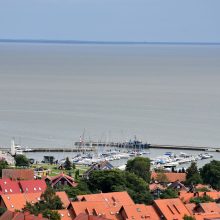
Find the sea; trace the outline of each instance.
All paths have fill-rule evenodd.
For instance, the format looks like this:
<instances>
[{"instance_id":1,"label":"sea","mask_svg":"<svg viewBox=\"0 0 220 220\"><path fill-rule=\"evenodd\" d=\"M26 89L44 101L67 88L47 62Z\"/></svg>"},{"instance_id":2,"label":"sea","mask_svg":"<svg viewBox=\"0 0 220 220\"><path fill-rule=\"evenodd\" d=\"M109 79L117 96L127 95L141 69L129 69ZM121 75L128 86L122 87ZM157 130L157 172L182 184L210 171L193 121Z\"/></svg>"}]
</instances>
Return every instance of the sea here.
<instances>
[{"instance_id":1,"label":"sea","mask_svg":"<svg viewBox=\"0 0 220 220\"><path fill-rule=\"evenodd\" d=\"M159 45L141 44L137 45L133 44L92 44L0 43L0 146L9 148L12 137L19 144L32 148L37 147L70 147L82 137L87 140L107 142L112 141L122 142L137 139L153 144L188 145L193 146L220 147L220 45L172 45L167 44Z\"/></svg>"}]
</instances>

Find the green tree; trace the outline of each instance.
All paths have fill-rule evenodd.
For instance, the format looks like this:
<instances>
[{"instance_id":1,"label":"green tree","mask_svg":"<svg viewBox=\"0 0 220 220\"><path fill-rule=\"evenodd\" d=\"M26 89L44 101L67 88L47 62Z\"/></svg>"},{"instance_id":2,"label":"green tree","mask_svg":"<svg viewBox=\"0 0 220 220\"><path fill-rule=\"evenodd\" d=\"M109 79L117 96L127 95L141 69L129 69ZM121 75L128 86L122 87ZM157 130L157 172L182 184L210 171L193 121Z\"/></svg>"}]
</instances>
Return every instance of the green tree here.
<instances>
[{"instance_id":1,"label":"green tree","mask_svg":"<svg viewBox=\"0 0 220 220\"><path fill-rule=\"evenodd\" d=\"M8 168L8 164L7 161L3 160L1 160L0 163L0 177L2 177L2 170Z\"/></svg>"},{"instance_id":2,"label":"green tree","mask_svg":"<svg viewBox=\"0 0 220 220\"><path fill-rule=\"evenodd\" d=\"M41 199L40 201L34 204L28 203L25 206L23 210L25 211L29 211L31 213L35 215L37 215L40 213L42 213L44 217L48 217L50 214L50 220L60 220L61 218L59 214L55 210L63 209L63 205L59 197L56 195L55 190L50 187L47 187L47 188L43 194L42 193Z\"/></svg>"},{"instance_id":3,"label":"green tree","mask_svg":"<svg viewBox=\"0 0 220 220\"><path fill-rule=\"evenodd\" d=\"M71 170L72 168L72 164L70 160L69 161L69 157L67 157L65 162L64 165L65 170Z\"/></svg>"},{"instance_id":4,"label":"green tree","mask_svg":"<svg viewBox=\"0 0 220 220\"><path fill-rule=\"evenodd\" d=\"M150 204L152 203L152 197L148 189L148 184L141 178L133 173L127 172L129 171L111 170L107 170L99 171L101 170L92 172L88 181L88 186L92 193L103 192L110 192L127 191L135 203L139 203Z\"/></svg>"},{"instance_id":5,"label":"green tree","mask_svg":"<svg viewBox=\"0 0 220 220\"><path fill-rule=\"evenodd\" d=\"M211 196L205 195L203 196L195 197L190 199L190 203L197 203L195 204L203 203L214 202L215 200L210 197Z\"/></svg>"},{"instance_id":6,"label":"green tree","mask_svg":"<svg viewBox=\"0 0 220 220\"><path fill-rule=\"evenodd\" d=\"M156 179L154 179L160 183L168 183L169 182L167 176L163 173L165 172L161 172L157 173Z\"/></svg>"},{"instance_id":7,"label":"green tree","mask_svg":"<svg viewBox=\"0 0 220 220\"><path fill-rule=\"evenodd\" d=\"M209 163L204 165L202 169L200 170L201 176L203 180L204 183L209 184L215 189L220 190L220 161L219 161L214 160Z\"/></svg>"},{"instance_id":8,"label":"green tree","mask_svg":"<svg viewBox=\"0 0 220 220\"><path fill-rule=\"evenodd\" d=\"M160 196L161 199L178 198L178 191L177 191L173 189L168 188L162 192Z\"/></svg>"},{"instance_id":9,"label":"green tree","mask_svg":"<svg viewBox=\"0 0 220 220\"><path fill-rule=\"evenodd\" d=\"M74 201L77 200L77 196L80 195L91 194L91 190L90 192L88 185L85 181L81 180L82 181L79 181L77 186L75 187L71 187L67 185L65 186L61 186L56 190L61 191L65 191L70 199Z\"/></svg>"},{"instance_id":10,"label":"green tree","mask_svg":"<svg viewBox=\"0 0 220 220\"><path fill-rule=\"evenodd\" d=\"M186 173L186 184L188 185L202 183L202 179L199 172L198 168L195 162L192 162L189 168L187 168Z\"/></svg>"},{"instance_id":11,"label":"green tree","mask_svg":"<svg viewBox=\"0 0 220 220\"><path fill-rule=\"evenodd\" d=\"M3 207L0 207L0 217L7 209Z\"/></svg>"},{"instance_id":12,"label":"green tree","mask_svg":"<svg viewBox=\"0 0 220 220\"><path fill-rule=\"evenodd\" d=\"M29 167L29 161L25 155L16 155L15 158L15 165L19 167Z\"/></svg>"},{"instance_id":13,"label":"green tree","mask_svg":"<svg viewBox=\"0 0 220 220\"><path fill-rule=\"evenodd\" d=\"M79 179L79 175L80 173L78 168L75 172L75 178L76 180Z\"/></svg>"},{"instance_id":14,"label":"green tree","mask_svg":"<svg viewBox=\"0 0 220 220\"><path fill-rule=\"evenodd\" d=\"M196 220L194 217L186 215L184 215L183 220Z\"/></svg>"},{"instance_id":15,"label":"green tree","mask_svg":"<svg viewBox=\"0 0 220 220\"><path fill-rule=\"evenodd\" d=\"M148 158L141 157L137 157L131 160L128 160L126 167L126 171L132 172L133 173L142 178L147 182L149 183L150 181L150 159Z\"/></svg>"}]
</instances>

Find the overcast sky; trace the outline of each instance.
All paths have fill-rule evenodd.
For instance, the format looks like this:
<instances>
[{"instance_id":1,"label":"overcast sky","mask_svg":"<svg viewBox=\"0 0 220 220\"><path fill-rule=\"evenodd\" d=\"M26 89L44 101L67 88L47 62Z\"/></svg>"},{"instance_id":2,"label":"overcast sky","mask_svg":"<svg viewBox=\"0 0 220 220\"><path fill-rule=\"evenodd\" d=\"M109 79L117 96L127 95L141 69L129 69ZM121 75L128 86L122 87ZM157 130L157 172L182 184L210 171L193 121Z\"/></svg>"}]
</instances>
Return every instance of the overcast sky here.
<instances>
[{"instance_id":1,"label":"overcast sky","mask_svg":"<svg viewBox=\"0 0 220 220\"><path fill-rule=\"evenodd\" d=\"M125 0L0 0L0 39L8 38L13 39L35 39L80 40L115 41L143 41L166 42L220 42L220 0Z\"/></svg>"}]
</instances>

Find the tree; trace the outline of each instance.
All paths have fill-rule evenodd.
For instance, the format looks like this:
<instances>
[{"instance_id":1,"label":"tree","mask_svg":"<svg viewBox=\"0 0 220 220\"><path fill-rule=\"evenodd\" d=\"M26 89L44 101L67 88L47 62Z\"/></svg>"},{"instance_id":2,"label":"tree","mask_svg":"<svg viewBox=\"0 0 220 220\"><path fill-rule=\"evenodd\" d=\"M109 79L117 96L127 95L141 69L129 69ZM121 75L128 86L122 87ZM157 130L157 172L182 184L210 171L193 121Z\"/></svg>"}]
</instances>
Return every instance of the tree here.
<instances>
[{"instance_id":1,"label":"tree","mask_svg":"<svg viewBox=\"0 0 220 220\"><path fill-rule=\"evenodd\" d=\"M186 173L186 184L189 185L195 184L202 183L202 179L200 175L199 171L195 162L192 162L189 168L187 168Z\"/></svg>"},{"instance_id":2,"label":"tree","mask_svg":"<svg viewBox=\"0 0 220 220\"><path fill-rule=\"evenodd\" d=\"M0 163L0 177L2 177L2 170L8 168L8 164L7 161L3 160L1 160Z\"/></svg>"},{"instance_id":3,"label":"tree","mask_svg":"<svg viewBox=\"0 0 220 220\"><path fill-rule=\"evenodd\" d=\"M149 183L150 181L150 159L148 158L141 157L137 157L131 160L128 160L126 167L126 171L132 172L133 173L142 178L147 182Z\"/></svg>"},{"instance_id":4,"label":"tree","mask_svg":"<svg viewBox=\"0 0 220 220\"><path fill-rule=\"evenodd\" d=\"M194 217L186 215L184 215L183 220L196 220Z\"/></svg>"},{"instance_id":5,"label":"tree","mask_svg":"<svg viewBox=\"0 0 220 220\"><path fill-rule=\"evenodd\" d=\"M190 203L194 203L198 204L203 203L213 202L216 201L209 196L208 195L204 195L204 196L195 197L190 199Z\"/></svg>"},{"instance_id":6,"label":"tree","mask_svg":"<svg viewBox=\"0 0 220 220\"><path fill-rule=\"evenodd\" d=\"M3 207L0 207L0 217L7 209Z\"/></svg>"},{"instance_id":7,"label":"tree","mask_svg":"<svg viewBox=\"0 0 220 220\"><path fill-rule=\"evenodd\" d=\"M15 165L19 167L29 167L29 161L25 155L16 155L15 158Z\"/></svg>"},{"instance_id":8,"label":"tree","mask_svg":"<svg viewBox=\"0 0 220 220\"><path fill-rule=\"evenodd\" d=\"M71 187L67 185L65 186L61 186L58 188L56 189L59 191L65 191L70 199L74 201L77 200L77 196L80 195L91 194L91 192L89 188L87 183L85 181L81 180L82 181L79 181L77 186L75 187Z\"/></svg>"},{"instance_id":9,"label":"tree","mask_svg":"<svg viewBox=\"0 0 220 220\"><path fill-rule=\"evenodd\" d=\"M178 192L177 191L173 189L168 188L162 192L160 196L161 199L178 198Z\"/></svg>"},{"instance_id":10,"label":"tree","mask_svg":"<svg viewBox=\"0 0 220 220\"><path fill-rule=\"evenodd\" d=\"M67 157L65 162L64 165L65 170L71 170L72 168L72 164L70 160L69 161L69 157Z\"/></svg>"},{"instance_id":11,"label":"tree","mask_svg":"<svg viewBox=\"0 0 220 220\"><path fill-rule=\"evenodd\" d=\"M220 190L220 161L219 161L214 160L209 163L204 165L202 169L201 167L200 173L204 183L209 184L215 189Z\"/></svg>"},{"instance_id":12,"label":"tree","mask_svg":"<svg viewBox=\"0 0 220 220\"><path fill-rule=\"evenodd\" d=\"M78 168L75 172L75 179L78 179L79 177L79 175L80 173Z\"/></svg>"},{"instance_id":13,"label":"tree","mask_svg":"<svg viewBox=\"0 0 220 220\"><path fill-rule=\"evenodd\" d=\"M141 178L133 173L127 172L129 171L111 170L96 170L91 173L88 182L87 182L90 190L92 193L103 192L107 193L108 192L112 192L127 191L135 203L139 203L150 204L152 203L152 197L148 189L148 184Z\"/></svg>"},{"instance_id":14,"label":"tree","mask_svg":"<svg viewBox=\"0 0 220 220\"><path fill-rule=\"evenodd\" d=\"M60 220L61 218L58 212L54 210L56 210L63 209L63 205L59 197L56 195L55 190L50 187L47 187L47 188L43 194L42 193L41 199L40 201L34 204L28 203L25 206L23 210L25 211L29 211L32 214L37 215L40 213L42 213L44 217L50 217L50 220Z\"/></svg>"},{"instance_id":15,"label":"tree","mask_svg":"<svg viewBox=\"0 0 220 220\"><path fill-rule=\"evenodd\" d=\"M163 173L165 172L161 172L157 173L156 179L154 179L160 183L168 183L169 182L167 176Z\"/></svg>"}]
</instances>

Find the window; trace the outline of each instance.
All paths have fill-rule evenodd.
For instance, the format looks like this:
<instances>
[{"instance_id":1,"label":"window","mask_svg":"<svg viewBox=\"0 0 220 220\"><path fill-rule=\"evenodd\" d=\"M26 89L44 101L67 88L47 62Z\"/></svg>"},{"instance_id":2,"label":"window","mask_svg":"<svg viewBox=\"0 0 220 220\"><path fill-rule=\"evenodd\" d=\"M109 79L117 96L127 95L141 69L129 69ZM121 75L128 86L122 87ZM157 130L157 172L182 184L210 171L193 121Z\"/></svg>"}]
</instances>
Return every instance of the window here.
<instances>
[{"instance_id":1,"label":"window","mask_svg":"<svg viewBox=\"0 0 220 220\"><path fill-rule=\"evenodd\" d=\"M36 191L36 188L34 186L34 191Z\"/></svg>"},{"instance_id":2,"label":"window","mask_svg":"<svg viewBox=\"0 0 220 220\"><path fill-rule=\"evenodd\" d=\"M41 190L41 187L39 187L39 190Z\"/></svg>"},{"instance_id":3,"label":"window","mask_svg":"<svg viewBox=\"0 0 220 220\"><path fill-rule=\"evenodd\" d=\"M7 189L5 189L6 194L7 193Z\"/></svg>"}]
</instances>

